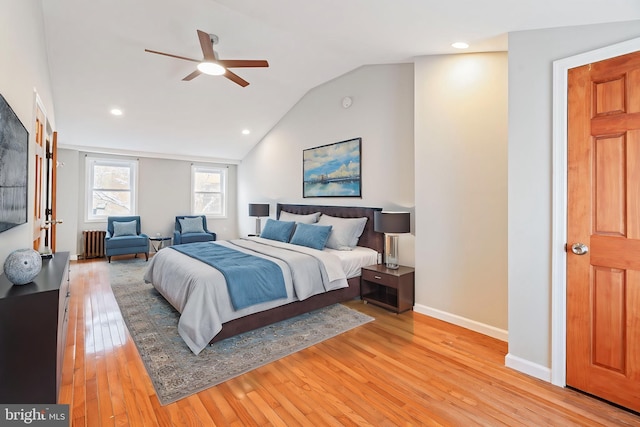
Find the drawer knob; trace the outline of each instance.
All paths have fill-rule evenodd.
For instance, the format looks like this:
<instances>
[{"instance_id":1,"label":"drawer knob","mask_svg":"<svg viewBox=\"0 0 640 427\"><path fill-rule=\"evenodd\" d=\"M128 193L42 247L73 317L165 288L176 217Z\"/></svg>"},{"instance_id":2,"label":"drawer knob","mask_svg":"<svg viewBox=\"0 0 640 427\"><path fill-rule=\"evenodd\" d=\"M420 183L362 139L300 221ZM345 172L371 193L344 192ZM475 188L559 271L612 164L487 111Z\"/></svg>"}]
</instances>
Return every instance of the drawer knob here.
<instances>
[{"instance_id":1,"label":"drawer knob","mask_svg":"<svg viewBox=\"0 0 640 427\"><path fill-rule=\"evenodd\" d=\"M380 280L383 278L380 276L374 275L374 278L378 280Z\"/></svg>"}]
</instances>

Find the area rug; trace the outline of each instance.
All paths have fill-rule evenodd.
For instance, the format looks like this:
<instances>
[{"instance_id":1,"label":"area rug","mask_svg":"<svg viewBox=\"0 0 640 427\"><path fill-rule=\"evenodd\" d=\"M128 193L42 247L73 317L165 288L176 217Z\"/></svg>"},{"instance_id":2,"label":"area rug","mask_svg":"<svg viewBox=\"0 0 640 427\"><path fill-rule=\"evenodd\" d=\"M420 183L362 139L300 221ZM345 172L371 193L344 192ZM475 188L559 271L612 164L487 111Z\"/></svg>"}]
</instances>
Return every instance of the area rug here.
<instances>
[{"instance_id":1,"label":"area rug","mask_svg":"<svg viewBox=\"0 0 640 427\"><path fill-rule=\"evenodd\" d=\"M136 345L162 405L168 404L208 388L352 329L373 320L372 317L338 304L217 342L205 349L197 356L190 351L177 332L179 313L149 284L144 283L143 276L148 263L143 260L128 260L114 261L109 265L111 286L125 322Z\"/></svg>"}]
</instances>

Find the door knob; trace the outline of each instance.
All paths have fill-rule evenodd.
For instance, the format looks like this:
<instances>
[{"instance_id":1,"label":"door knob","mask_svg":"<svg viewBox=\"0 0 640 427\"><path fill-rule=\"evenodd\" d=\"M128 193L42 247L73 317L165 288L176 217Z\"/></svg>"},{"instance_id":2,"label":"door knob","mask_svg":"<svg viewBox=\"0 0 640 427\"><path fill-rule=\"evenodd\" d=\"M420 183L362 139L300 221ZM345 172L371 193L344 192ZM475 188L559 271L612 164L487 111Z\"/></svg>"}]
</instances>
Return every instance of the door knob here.
<instances>
[{"instance_id":1,"label":"door knob","mask_svg":"<svg viewBox=\"0 0 640 427\"><path fill-rule=\"evenodd\" d=\"M577 255L583 255L587 254L589 250L588 246L582 243L578 242L579 243L574 243L571 247L572 252Z\"/></svg>"}]
</instances>

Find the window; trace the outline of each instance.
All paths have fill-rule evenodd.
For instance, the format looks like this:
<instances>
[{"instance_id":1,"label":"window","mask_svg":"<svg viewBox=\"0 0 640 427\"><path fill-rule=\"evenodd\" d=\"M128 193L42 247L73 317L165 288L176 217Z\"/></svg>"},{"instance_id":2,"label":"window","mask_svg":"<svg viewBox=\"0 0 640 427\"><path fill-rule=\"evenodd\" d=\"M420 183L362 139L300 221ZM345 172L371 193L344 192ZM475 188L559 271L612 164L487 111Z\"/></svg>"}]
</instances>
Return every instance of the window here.
<instances>
[{"instance_id":1,"label":"window","mask_svg":"<svg viewBox=\"0 0 640 427\"><path fill-rule=\"evenodd\" d=\"M226 187L227 169L219 167L208 167L192 165L192 214L197 215L205 215L211 217L226 217Z\"/></svg>"},{"instance_id":2,"label":"window","mask_svg":"<svg viewBox=\"0 0 640 427\"><path fill-rule=\"evenodd\" d=\"M86 165L88 189L87 200L87 220L106 220L107 216L118 215L136 215L137 160L126 160L86 157Z\"/></svg>"}]
</instances>

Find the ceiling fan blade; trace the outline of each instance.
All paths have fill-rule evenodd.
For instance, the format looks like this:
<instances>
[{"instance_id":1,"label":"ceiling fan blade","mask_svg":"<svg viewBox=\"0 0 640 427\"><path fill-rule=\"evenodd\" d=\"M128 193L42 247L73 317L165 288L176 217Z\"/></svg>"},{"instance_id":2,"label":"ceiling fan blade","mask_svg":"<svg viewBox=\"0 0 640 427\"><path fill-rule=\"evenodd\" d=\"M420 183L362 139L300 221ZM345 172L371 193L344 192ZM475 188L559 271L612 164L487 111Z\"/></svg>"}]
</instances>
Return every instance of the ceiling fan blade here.
<instances>
[{"instance_id":1,"label":"ceiling fan blade","mask_svg":"<svg viewBox=\"0 0 640 427\"><path fill-rule=\"evenodd\" d=\"M203 73L197 69L191 73L181 80L186 81L190 81L201 74Z\"/></svg>"},{"instance_id":2,"label":"ceiling fan blade","mask_svg":"<svg viewBox=\"0 0 640 427\"><path fill-rule=\"evenodd\" d=\"M190 58L180 56L162 52L146 49L145 48L145 52L147 52L162 55L171 57L184 60L195 62L200 62L202 61Z\"/></svg>"},{"instance_id":3,"label":"ceiling fan blade","mask_svg":"<svg viewBox=\"0 0 640 427\"><path fill-rule=\"evenodd\" d=\"M249 82L248 82L237 75L231 71L227 69L224 75L225 77L243 87L249 86Z\"/></svg>"},{"instance_id":4,"label":"ceiling fan blade","mask_svg":"<svg viewBox=\"0 0 640 427\"><path fill-rule=\"evenodd\" d=\"M226 68L254 67L269 67L268 61L264 60L217 60L218 63Z\"/></svg>"},{"instance_id":5,"label":"ceiling fan blade","mask_svg":"<svg viewBox=\"0 0 640 427\"><path fill-rule=\"evenodd\" d=\"M216 61L216 59L211 38L208 34L200 30L197 30L198 35L201 46L203 53L205 61Z\"/></svg>"}]
</instances>

